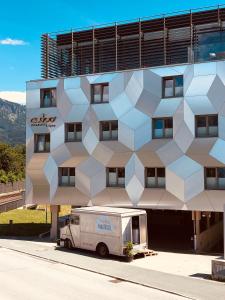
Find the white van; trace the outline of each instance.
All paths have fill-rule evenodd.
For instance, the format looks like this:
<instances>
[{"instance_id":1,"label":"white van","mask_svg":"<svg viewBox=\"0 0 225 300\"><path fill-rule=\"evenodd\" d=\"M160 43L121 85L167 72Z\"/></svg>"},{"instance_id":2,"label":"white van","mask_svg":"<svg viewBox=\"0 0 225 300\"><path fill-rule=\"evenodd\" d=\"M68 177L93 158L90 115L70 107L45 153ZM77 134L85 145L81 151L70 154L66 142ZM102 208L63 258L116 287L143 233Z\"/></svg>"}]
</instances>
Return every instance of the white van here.
<instances>
[{"instance_id":1,"label":"white van","mask_svg":"<svg viewBox=\"0 0 225 300\"><path fill-rule=\"evenodd\" d=\"M101 256L105 256L109 254L112 254L120 256L124 256L124 251L128 242L133 242L133 249L136 251L140 250L144 251L147 246L147 216L145 210L119 208L94 206L92 207L86 207L73 209L68 224L60 229L60 238L58 241L58 245L70 248L79 248L96 251Z\"/></svg>"}]
</instances>

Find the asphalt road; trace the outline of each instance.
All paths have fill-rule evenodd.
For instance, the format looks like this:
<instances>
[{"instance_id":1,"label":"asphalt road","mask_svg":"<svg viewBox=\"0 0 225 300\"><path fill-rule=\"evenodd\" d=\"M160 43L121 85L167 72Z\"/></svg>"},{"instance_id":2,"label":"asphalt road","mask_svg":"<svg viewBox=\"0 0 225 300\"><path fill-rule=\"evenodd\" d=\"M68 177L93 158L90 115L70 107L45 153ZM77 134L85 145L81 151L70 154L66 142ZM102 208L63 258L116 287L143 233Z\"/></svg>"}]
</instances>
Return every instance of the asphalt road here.
<instances>
[{"instance_id":1,"label":"asphalt road","mask_svg":"<svg viewBox=\"0 0 225 300\"><path fill-rule=\"evenodd\" d=\"M0 247L0 299L5 300L52 300L50 299L59 300L81 299L84 300L88 299L95 300L121 300L127 299L134 300L155 300L160 299L164 300L188 299L150 288L120 280L110 277L75 268L54 262L50 262L42 259L33 257L26 254L17 252Z\"/></svg>"}]
</instances>

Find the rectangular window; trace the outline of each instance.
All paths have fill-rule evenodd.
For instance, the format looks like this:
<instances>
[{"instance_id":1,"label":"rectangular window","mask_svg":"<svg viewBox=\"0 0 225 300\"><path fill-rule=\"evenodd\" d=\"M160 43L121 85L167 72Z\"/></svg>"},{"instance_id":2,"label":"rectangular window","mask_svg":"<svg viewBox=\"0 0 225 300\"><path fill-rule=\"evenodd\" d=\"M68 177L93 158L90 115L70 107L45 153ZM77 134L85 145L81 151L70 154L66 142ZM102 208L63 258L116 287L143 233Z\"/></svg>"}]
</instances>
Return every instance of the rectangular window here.
<instances>
[{"instance_id":1,"label":"rectangular window","mask_svg":"<svg viewBox=\"0 0 225 300\"><path fill-rule=\"evenodd\" d=\"M153 137L154 139L161 138L172 138L173 136L173 118L157 118L153 119Z\"/></svg>"},{"instance_id":2,"label":"rectangular window","mask_svg":"<svg viewBox=\"0 0 225 300\"><path fill-rule=\"evenodd\" d=\"M146 188L165 188L165 168L145 168L145 184Z\"/></svg>"},{"instance_id":3,"label":"rectangular window","mask_svg":"<svg viewBox=\"0 0 225 300\"><path fill-rule=\"evenodd\" d=\"M41 101L40 102L40 106L41 108L50 107L56 107L56 88L48 88L44 89L41 89L40 92Z\"/></svg>"},{"instance_id":4,"label":"rectangular window","mask_svg":"<svg viewBox=\"0 0 225 300\"><path fill-rule=\"evenodd\" d=\"M78 142L82 140L82 123L65 123L65 142Z\"/></svg>"},{"instance_id":5,"label":"rectangular window","mask_svg":"<svg viewBox=\"0 0 225 300\"><path fill-rule=\"evenodd\" d=\"M218 115L200 115L195 117L195 125L196 137L217 137L218 135Z\"/></svg>"},{"instance_id":6,"label":"rectangular window","mask_svg":"<svg viewBox=\"0 0 225 300\"><path fill-rule=\"evenodd\" d=\"M108 83L103 83L99 84L95 84L91 85L91 103L95 104L102 103L108 103L109 101L109 87Z\"/></svg>"},{"instance_id":7,"label":"rectangular window","mask_svg":"<svg viewBox=\"0 0 225 300\"><path fill-rule=\"evenodd\" d=\"M183 77L182 75L180 76L164 77L163 80L163 88L162 97L165 98L178 97L182 97L183 95Z\"/></svg>"},{"instance_id":8,"label":"rectangular window","mask_svg":"<svg viewBox=\"0 0 225 300\"><path fill-rule=\"evenodd\" d=\"M118 140L118 122L117 120L115 121L101 121L100 124L100 139L101 141L114 140Z\"/></svg>"},{"instance_id":9,"label":"rectangular window","mask_svg":"<svg viewBox=\"0 0 225 300\"><path fill-rule=\"evenodd\" d=\"M225 167L218 167L216 168L209 167L205 168L205 188L209 190L225 190Z\"/></svg>"},{"instance_id":10,"label":"rectangular window","mask_svg":"<svg viewBox=\"0 0 225 300\"><path fill-rule=\"evenodd\" d=\"M125 168L107 168L107 173L106 171L107 177L107 187L125 187Z\"/></svg>"},{"instance_id":11,"label":"rectangular window","mask_svg":"<svg viewBox=\"0 0 225 300\"><path fill-rule=\"evenodd\" d=\"M35 153L50 152L50 135L49 133L47 134L34 134L34 151Z\"/></svg>"},{"instance_id":12,"label":"rectangular window","mask_svg":"<svg viewBox=\"0 0 225 300\"><path fill-rule=\"evenodd\" d=\"M59 169L58 167L59 186L75 186L75 168L61 167Z\"/></svg>"}]
</instances>

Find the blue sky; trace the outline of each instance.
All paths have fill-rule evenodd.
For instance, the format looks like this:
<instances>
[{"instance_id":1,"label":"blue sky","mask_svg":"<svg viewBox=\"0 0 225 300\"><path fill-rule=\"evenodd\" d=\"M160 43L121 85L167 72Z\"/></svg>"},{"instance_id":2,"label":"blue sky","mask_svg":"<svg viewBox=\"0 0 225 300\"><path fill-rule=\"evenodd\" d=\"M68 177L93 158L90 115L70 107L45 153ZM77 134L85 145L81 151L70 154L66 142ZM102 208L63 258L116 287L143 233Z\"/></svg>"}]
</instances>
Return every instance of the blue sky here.
<instances>
[{"instance_id":1,"label":"blue sky","mask_svg":"<svg viewBox=\"0 0 225 300\"><path fill-rule=\"evenodd\" d=\"M130 19L180 10L200 7L205 6L216 5L220 2L211 0L192 0L188 1L176 0L160 0L154 1L148 0L114 0L110 1L96 0L41 0L35 1L29 0L13 0L9 1L2 1L0 13L0 97L4 96L12 101L24 100L25 83L27 80L40 78L40 37L42 33L58 31L65 29L83 27L98 24Z\"/></svg>"}]
</instances>

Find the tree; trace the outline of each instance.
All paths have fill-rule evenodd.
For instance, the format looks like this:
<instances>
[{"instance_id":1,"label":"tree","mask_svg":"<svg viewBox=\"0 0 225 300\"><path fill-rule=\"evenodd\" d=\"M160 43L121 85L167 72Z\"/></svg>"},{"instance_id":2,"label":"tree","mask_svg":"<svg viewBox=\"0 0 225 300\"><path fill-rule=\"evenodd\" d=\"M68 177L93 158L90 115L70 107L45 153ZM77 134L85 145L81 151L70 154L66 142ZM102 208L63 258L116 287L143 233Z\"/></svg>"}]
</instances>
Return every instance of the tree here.
<instances>
[{"instance_id":1,"label":"tree","mask_svg":"<svg viewBox=\"0 0 225 300\"><path fill-rule=\"evenodd\" d=\"M25 177L25 146L23 145L18 145L14 147L0 142L0 181L6 183L8 180L12 183L17 180L20 180Z\"/></svg>"}]
</instances>

